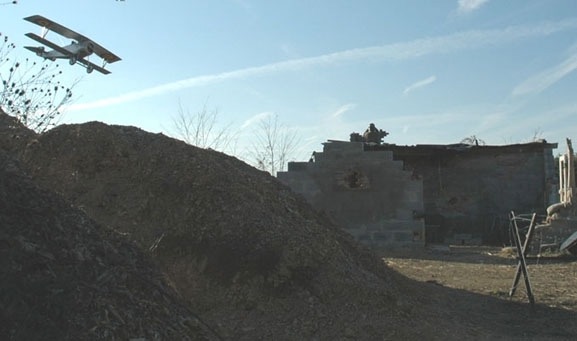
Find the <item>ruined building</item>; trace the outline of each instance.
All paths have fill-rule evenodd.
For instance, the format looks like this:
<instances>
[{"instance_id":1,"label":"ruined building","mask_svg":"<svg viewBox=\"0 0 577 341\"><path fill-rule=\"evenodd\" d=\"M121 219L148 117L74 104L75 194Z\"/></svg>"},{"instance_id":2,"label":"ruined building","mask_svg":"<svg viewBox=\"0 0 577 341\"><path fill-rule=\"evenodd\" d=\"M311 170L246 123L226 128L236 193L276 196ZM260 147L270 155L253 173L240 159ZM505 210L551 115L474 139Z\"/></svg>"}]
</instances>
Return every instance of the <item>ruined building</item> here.
<instances>
[{"instance_id":1,"label":"ruined building","mask_svg":"<svg viewBox=\"0 0 577 341\"><path fill-rule=\"evenodd\" d=\"M556 186L553 151L558 145L544 141L498 146L460 144L400 146L381 142L387 132L375 130L371 133L368 128L364 135L353 133L349 141L328 141L323 144L323 152L315 152L309 162L290 162L286 172L279 172L278 178L297 192L302 194L314 207L324 212L361 242L380 247L418 247L430 243L461 244L505 244L509 242L508 227L508 215L511 211L544 214L548 205L555 201Z\"/></svg>"}]
</instances>

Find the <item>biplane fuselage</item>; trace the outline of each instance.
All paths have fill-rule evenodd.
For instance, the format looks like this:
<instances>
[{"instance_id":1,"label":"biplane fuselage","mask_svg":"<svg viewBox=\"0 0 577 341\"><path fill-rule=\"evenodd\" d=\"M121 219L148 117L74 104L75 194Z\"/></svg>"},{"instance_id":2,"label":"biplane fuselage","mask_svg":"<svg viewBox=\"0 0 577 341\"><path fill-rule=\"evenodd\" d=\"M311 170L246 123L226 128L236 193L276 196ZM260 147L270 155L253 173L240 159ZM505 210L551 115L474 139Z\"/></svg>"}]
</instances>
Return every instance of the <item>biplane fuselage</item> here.
<instances>
[{"instance_id":1,"label":"biplane fuselage","mask_svg":"<svg viewBox=\"0 0 577 341\"><path fill-rule=\"evenodd\" d=\"M53 61L56 59L70 59L70 56L73 55L80 59L90 56L93 52L93 46L90 41L80 42L81 43L74 42L61 48L65 50L70 53L65 54L55 50L46 51L42 48L38 49L36 53L39 57L42 57Z\"/></svg>"}]
</instances>

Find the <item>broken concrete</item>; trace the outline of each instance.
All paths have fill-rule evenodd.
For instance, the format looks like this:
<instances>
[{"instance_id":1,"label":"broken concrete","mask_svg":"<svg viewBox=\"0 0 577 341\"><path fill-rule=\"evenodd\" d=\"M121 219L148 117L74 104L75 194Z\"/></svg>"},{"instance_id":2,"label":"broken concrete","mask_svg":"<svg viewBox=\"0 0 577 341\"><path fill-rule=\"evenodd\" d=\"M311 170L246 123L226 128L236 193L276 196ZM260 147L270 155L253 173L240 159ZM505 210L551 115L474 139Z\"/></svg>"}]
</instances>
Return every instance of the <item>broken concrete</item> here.
<instances>
[{"instance_id":1,"label":"broken concrete","mask_svg":"<svg viewBox=\"0 0 577 341\"><path fill-rule=\"evenodd\" d=\"M315 162L306 162L290 163L288 172L278 172L277 178L305 197L315 207L324 212L358 240L374 246L387 248L406 247L423 247L425 242L425 235L423 215L423 181L412 176L412 172L405 170L402 161L394 161L392 151L365 152L363 142L327 141L323 153L315 153Z\"/></svg>"}]
</instances>

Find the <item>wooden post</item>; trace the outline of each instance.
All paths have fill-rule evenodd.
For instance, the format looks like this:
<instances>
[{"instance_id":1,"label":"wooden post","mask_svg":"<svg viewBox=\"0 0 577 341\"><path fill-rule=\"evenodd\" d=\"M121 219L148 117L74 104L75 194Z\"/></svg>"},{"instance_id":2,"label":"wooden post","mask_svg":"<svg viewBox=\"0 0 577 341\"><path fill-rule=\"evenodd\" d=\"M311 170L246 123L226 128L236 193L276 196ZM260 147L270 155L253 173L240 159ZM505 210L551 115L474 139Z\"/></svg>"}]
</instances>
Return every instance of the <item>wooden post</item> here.
<instances>
[{"instance_id":1,"label":"wooden post","mask_svg":"<svg viewBox=\"0 0 577 341\"><path fill-rule=\"evenodd\" d=\"M528 297L532 306L534 306L535 302L527 269L526 260L525 256L528 250L528 245L529 245L533 235L535 227L536 213L533 214L524 243L521 245L520 235L514 212L511 212L511 217L513 224L513 233L518 255L518 263L513 284L508 296L512 297L515 292L522 272L524 279Z\"/></svg>"}]
</instances>

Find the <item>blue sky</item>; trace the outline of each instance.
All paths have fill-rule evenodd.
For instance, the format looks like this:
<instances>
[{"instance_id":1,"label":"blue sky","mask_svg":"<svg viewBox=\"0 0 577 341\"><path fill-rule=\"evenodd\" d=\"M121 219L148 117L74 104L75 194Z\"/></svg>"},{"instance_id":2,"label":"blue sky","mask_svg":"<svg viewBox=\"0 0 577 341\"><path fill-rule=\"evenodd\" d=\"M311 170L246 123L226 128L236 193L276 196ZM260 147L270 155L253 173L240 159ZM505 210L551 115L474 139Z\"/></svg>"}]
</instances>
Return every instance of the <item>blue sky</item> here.
<instances>
[{"instance_id":1,"label":"blue sky","mask_svg":"<svg viewBox=\"0 0 577 341\"><path fill-rule=\"evenodd\" d=\"M40 32L38 27L22 20L26 15L41 14L91 38L120 56L124 60L108 66L111 75L86 74L82 68L61 63L67 70L67 77L83 79L75 88L76 100L65 112L63 124L97 120L112 124L133 125L152 132L173 133L173 120L180 104L194 113L206 103L219 111L219 124L235 126L240 140L237 155L248 144L259 118L276 113L279 121L296 130L302 139L301 149L295 159L305 161L313 150L322 151L321 143L329 139L347 140L351 132L363 132L371 121L391 134L384 141L401 145L458 143L465 137L475 135L490 145L529 142L535 135L560 144L559 152L565 152L564 139L577 137L577 1L573 0L283 0L216 0L194 1L110 0L42 1L20 0L17 5L0 6L0 30L19 46L38 45L24 36L26 32ZM20 48L17 52L22 58L32 54ZM53 34L48 37L61 44L66 42Z\"/></svg>"}]
</instances>

